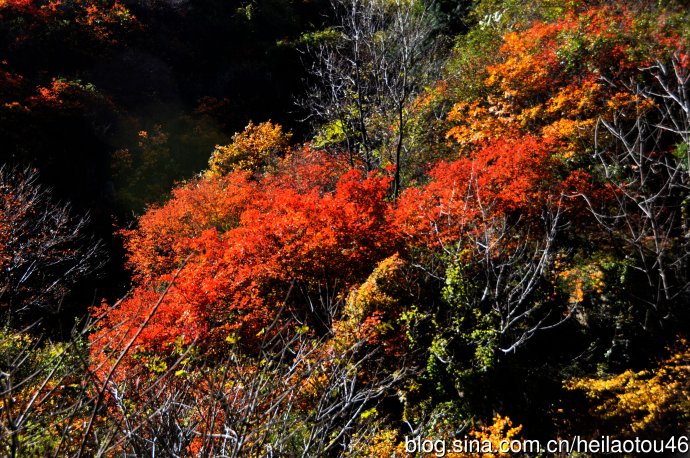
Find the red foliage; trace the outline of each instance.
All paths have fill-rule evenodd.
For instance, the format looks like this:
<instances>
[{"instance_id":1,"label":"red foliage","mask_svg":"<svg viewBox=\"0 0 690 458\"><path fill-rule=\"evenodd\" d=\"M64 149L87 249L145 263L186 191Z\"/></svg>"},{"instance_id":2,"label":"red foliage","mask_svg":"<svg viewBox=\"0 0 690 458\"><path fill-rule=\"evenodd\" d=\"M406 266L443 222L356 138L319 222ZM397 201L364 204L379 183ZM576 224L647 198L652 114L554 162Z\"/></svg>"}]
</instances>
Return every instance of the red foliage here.
<instances>
[{"instance_id":1,"label":"red foliage","mask_svg":"<svg viewBox=\"0 0 690 458\"><path fill-rule=\"evenodd\" d=\"M201 179L177 189L167 205L152 209L141 218L139 229L125 232L126 243L131 251L130 264L138 273L139 285L129 297L111 311L107 306L94 312L103 319L101 330L93 336L94 355L108 347L116 351L133 338L182 261L188 260L148 325L135 340L134 351L140 353L169 351L172 346L198 339L209 353L221 351L226 342L237 340L251 350L260 339L261 330L271 322L285 300L288 311L307 318L319 312L308 312L310 300L318 304L320 289L344 293L368 276L377 262L393 254L399 245L391 221L390 204L385 200L390 187L390 177L378 175L367 176L357 169L340 174L344 167L336 160L306 150L284 161L276 173L265 176L260 182L252 181L245 172L236 172L226 177ZM291 297L287 297L291 285L295 286Z\"/></svg>"},{"instance_id":2,"label":"red foliage","mask_svg":"<svg viewBox=\"0 0 690 458\"><path fill-rule=\"evenodd\" d=\"M19 13L22 14L37 15L41 8L35 4L37 3L33 0L4 0L0 2L0 13L7 14L7 12Z\"/></svg>"},{"instance_id":3,"label":"red foliage","mask_svg":"<svg viewBox=\"0 0 690 458\"><path fill-rule=\"evenodd\" d=\"M82 32L89 38L101 43L112 44L117 42L116 35L126 28L139 26L138 21L128 8L118 0L76 0L65 2L58 0L51 0L47 2L35 0L0 0L0 19L8 22L15 21L12 25L16 34L16 42L21 42L32 39L34 35L41 35L40 29L44 27L48 30L67 29L73 28Z\"/></svg>"},{"instance_id":4,"label":"red foliage","mask_svg":"<svg viewBox=\"0 0 690 458\"><path fill-rule=\"evenodd\" d=\"M121 232L125 239L125 245L129 252L128 264L140 278L150 279L175 269L191 251L191 242L204 231L213 228L220 232L236 227L239 223L241 214L252 201L257 187L256 183L251 181L247 172L238 172L228 176L209 178L195 181L175 189L170 200L163 206L150 208L139 220L139 227L135 230L126 230Z\"/></svg>"},{"instance_id":5,"label":"red foliage","mask_svg":"<svg viewBox=\"0 0 690 458\"><path fill-rule=\"evenodd\" d=\"M515 139L501 139L490 142L470 156L451 163L440 163L430 173L432 181L424 187L407 190L400 200L397 212L397 221L406 235L429 246L446 245L454 243L480 226L482 221L493 216L503 216L517 212L524 221L538 216L548 200L559 193L557 163L553 156L553 145L532 136L526 136Z\"/></svg>"}]
</instances>

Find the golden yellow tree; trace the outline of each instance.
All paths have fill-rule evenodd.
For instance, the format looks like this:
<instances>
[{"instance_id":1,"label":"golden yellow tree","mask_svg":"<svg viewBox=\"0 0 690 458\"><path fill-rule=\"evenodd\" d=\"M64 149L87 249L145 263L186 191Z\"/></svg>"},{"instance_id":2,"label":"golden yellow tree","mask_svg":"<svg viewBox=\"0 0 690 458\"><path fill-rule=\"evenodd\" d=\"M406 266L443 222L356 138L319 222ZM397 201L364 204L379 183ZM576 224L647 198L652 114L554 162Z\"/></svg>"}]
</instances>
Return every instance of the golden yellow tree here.
<instances>
[{"instance_id":1,"label":"golden yellow tree","mask_svg":"<svg viewBox=\"0 0 690 458\"><path fill-rule=\"evenodd\" d=\"M566 388L572 390L583 390L593 405L591 411L594 416L608 423L615 423L624 435L636 435L664 431L682 425L690 415L690 348L687 341L681 340L676 350L655 369L639 371L627 370L620 374L608 377L589 377L572 379L566 382Z\"/></svg>"},{"instance_id":2,"label":"golden yellow tree","mask_svg":"<svg viewBox=\"0 0 690 458\"><path fill-rule=\"evenodd\" d=\"M290 138L292 134L284 132L281 125L268 121L256 125L251 122L247 125L243 132L234 134L232 143L224 146L218 145L212 155L209 164L208 175L215 176L224 175L235 170L244 170L252 172L262 172L278 157L286 153L289 147Z\"/></svg>"}]
</instances>

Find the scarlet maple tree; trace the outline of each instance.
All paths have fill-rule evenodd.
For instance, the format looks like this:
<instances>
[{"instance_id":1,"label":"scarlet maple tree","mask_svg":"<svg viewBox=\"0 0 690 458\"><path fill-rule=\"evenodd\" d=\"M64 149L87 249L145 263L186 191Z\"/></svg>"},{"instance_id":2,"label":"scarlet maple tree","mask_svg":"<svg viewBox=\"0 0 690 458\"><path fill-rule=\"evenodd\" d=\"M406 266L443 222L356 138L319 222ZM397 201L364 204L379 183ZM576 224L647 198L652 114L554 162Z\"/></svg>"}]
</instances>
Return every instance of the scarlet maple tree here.
<instances>
[{"instance_id":1,"label":"scarlet maple tree","mask_svg":"<svg viewBox=\"0 0 690 458\"><path fill-rule=\"evenodd\" d=\"M123 232L130 251L129 263L137 274L137 285L131 295L113 308L106 306L94 311L102 320L101 331L92 336L94 357L102 360L102 348L120 349L133 338L133 351L140 355L169 352L176 344L196 341L211 354L221 352L224 346L238 341L249 350L257 344L262 331L284 306L290 314L305 320L316 329L328 330L329 307L351 287L363 281L370 274L377 262L393 254L400 245L392 223L391 208L386 198L390 188L390 177L349 168L345 162L306 148L282 161L277 171L256 180L241 170L226 175L201 178L177 189L168 204L150 209L141 219L139 229ZM156 310L149 322L144 321L154 306ZM161 290L167 285L171 286L161 299Z\"/></svg>"},{"instance_id":2,"label":"scarlet maple tree","mask_svg":"<svg viewBox=\"0 0 690 458\"><path fill-rule=\"evenodd\" d=\"M449 163L441 162L430 173L431 180L426 186L408 189L401 199L396 215L402 231L409 237L429 246L444 246L455 243L474 230L481 230L481 219L489 215L497 216L510 215L528 220L537 216L548 201L559 195L559 164L553 157L554 146L552 142L532 136L526 136L519 138L505 138L489 142L470 155Z\"/></svg>"}]
</instances>

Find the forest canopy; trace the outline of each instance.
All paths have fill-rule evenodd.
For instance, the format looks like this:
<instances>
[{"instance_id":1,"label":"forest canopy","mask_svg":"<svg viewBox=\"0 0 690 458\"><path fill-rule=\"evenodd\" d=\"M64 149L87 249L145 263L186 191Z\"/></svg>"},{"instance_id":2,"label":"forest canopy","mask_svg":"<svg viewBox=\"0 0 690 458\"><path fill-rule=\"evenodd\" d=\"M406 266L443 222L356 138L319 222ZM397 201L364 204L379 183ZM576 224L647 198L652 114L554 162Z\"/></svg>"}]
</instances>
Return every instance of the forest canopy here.
<instances>
[{"instance_id":1,"label":"forest canopy","mask_svg":"<svg viewBox=\"0 0 690 458\"><path fill-rule=\"evenodd\" d=\"M6 317L0 332L0 456L301 456L305 457L434 456L435 450L410 450L410 440L473 439L491 445L492 451L449 451L445 457L510 456L498 445L509 440L571 438L664 440L664 453L681 453L690 423L690 203L690 27L684 2L382 0L250 1L0 0L0 137L3 167L0 171L0 312Z\"/></svg>"}]
</instances>

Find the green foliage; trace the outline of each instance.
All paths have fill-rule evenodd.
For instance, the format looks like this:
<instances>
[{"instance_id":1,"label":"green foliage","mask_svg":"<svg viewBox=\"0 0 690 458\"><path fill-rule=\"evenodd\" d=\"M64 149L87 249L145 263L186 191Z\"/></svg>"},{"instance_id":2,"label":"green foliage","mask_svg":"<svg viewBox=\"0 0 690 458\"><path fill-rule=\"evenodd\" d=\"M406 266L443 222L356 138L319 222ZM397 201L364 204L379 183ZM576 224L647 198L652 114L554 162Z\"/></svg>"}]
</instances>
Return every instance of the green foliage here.
<instances>
[{"instance_id":1,"label":"green foliage","mask_svg":"<svg viewBox=\"0 0 690 458\"><path fill-rule=\"evenodd\" d=\"M680 168L687 171L689 169L690 151L690 146L684 142L677 145L676 149L673 151L673 155L674 155L679 164Z\"/></svg>"},{"instance_id":2,"label":"green foliage","mask_svg":"<svg viewBox=\"0 0 690 458\"><path fill-rule=\"evenodd\" d=\"M325 44L336 44L343 38L341 33L332 27L329 27L324 29L305 33L301 35L297 43L298 46L307 48L310 47L316 47Z\"/></svg>"},{"instance_id":3,"label":"green foliage","mask_svg":"<svg viewBox=\"0 0 690 458\"><path fill-rule=\"evenodd\" d=\"M444 310L441 311L442 317L436 324L441 326L435 330L436 337L429 352L439 361L448 361L451 367L462 368L459 374L462 378L469 371L485 371L493 367L496 362L498 346L497 318L491 310L485 310L476 299L477 295L482 292L476 290L475 284L468 274L470 267L458 262L449 266L446 271L445 285L442 291L442 297L444 301ZM463 354L457 350L463 348L472 355L467 361L459 360L453 361L453 355Z\"/></svg>"},{"instance_id":4,"label":"green foliage","mask_svg":"<svg viewBox=\"0 0 690 458\"><path fill-rule=\"evenodd\" d=\"M537 21L553 21L562 17L563 13L572 8L578 2L571 0L566 1L550 0L540 0L526 4L517 0L479 0L470 15L475 22L477 29L492 29L497 33L503 34L512 31L522 29Z\"/></svg>"},{"instance_id":5,"label":"green foliage","mask_svg":"<svg viewBox=\"0 0 690 458\"><path fill-rule=\"evenodd\" d=\"M346 141L347 137L344 124L341 120L335 120L326 124L325 124L315 136L314 141L314 146L321 148L341 144Z\"/></svg>"},{"instance_id":6,"label":"green foliage","mask_svg":"<svg viewBox=\"0 0 690 458\"><path fill-rule=\"evenodd\" d=\"M4 412L0 419L0 452L5 456L42 456L51 455L61 448L69 451L69 444L76 440L81 427L79 417L86 413L87 408L79 405L78 399L81 394L87 346L83 340L78 338L69 343L42 342L37 338L25 333L5 328L0 329L0 411ZM63 435L71 432L73 437Z\"/></svg>"},{"instance_id":7,"label":"green foliage","mask_svg":"<svg viewBox=\"0 0 690 458\"><path fill-rule=\"evenodd\" d=\"M430 11L439 33L453 36L463 32L466 32L470 24L468 16L474 3L470 0L424 0L424 4Z\"/></svg>"}]
</instances>

